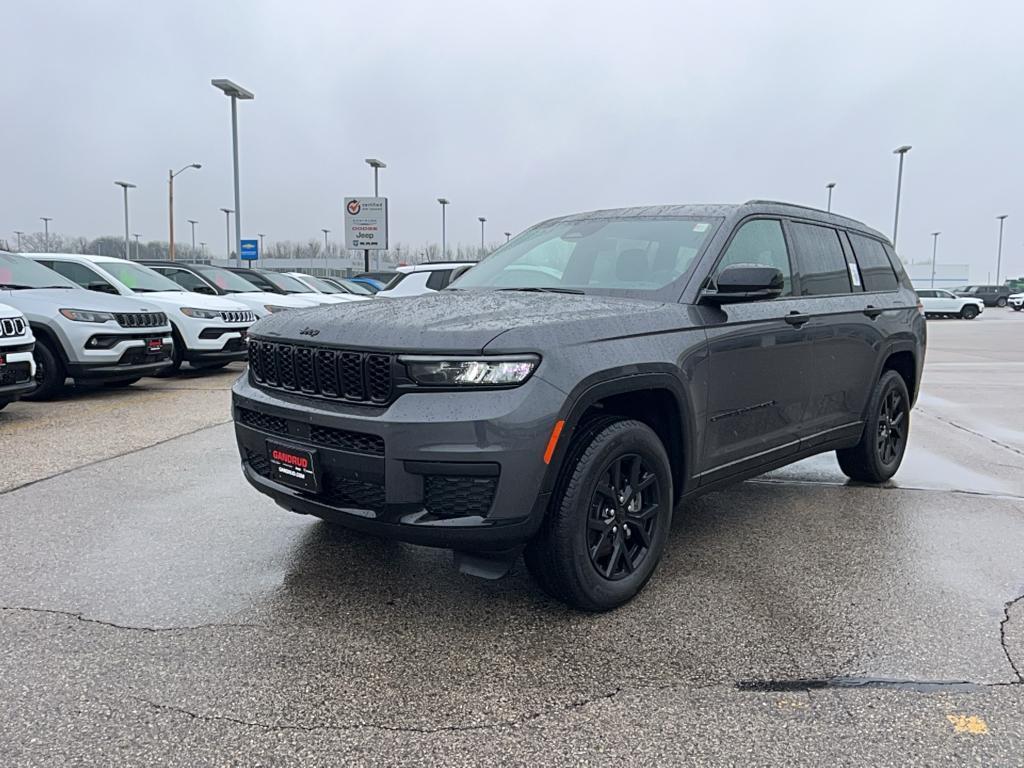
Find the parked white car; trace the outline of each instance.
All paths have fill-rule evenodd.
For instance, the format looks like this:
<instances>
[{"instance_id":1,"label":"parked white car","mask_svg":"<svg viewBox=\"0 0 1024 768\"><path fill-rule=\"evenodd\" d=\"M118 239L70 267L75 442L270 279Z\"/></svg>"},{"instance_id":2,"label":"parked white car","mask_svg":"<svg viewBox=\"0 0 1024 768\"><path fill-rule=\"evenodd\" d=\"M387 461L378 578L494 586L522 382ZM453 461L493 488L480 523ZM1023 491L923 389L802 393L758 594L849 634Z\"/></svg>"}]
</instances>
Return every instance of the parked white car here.
<instances>
[{"instance_id":1,"label":"parked white car","mask_svg":"<svg viewBox=\"0 0 1024 768\"><path fill-rule=\"evenodd\" d=\"M163 373L175 371L187 360L194 368L209 369L221 368L233 361L244 361L247 357L247 330L256 320L256 314L244 305L226 298L185 291L181 286L144 265L122 259L102 256L66 254L24 254L37 262L52 269L82 287L94 291L141 298L161 308L167 315L173 330L174 345L171 367Z\"/></svg>"},{"instance_id":2,"label":"parked white car","mask_svg":"<svg viewBox=\"0 0 1024 768\"><path fill-rule=\"evenodd\" d=\"M34 389L35 365L33 358L34 336L26 319L20 311L6 304L0 304L0 409Z\"/></svg>"},{"instance_id":3,"label":"parked white car","mask_svg":"<svg viewBox=\"0 0 1024 768\"><path fill-rule=\"evenodd\" d=\"M1017 293L1009 296L1008 299L1008 305L1015 311L1021 311L1024 307L1024 293Z\"/></svg>"},{"instance_id":4,"label":"parked white car","mask_svg":"<svg viewBox=\"0 0 1024 768\"><path fill-rule=\"evenodd\" d=\"M319 305L345 303L349 302L353 297L332 295L311 291L309 287L287 274L259 268L241 268L234 267L226 269L242 277L262 290L282 295L288 295L310 300Z\"/></svg>"},{"instance_id":5,"label":"parked white car","mask_svg":"<svg viewBox=\"0 0 1024 768\"><path fill-rule=\"evenodd\" d=\"M916 292L922 303L926 317L959 317L965 319L973 319L984 311L984 302L980 299L958 296L950 291L942 289L921 289Z\"/></svg>"},{"instance_id":6,"label":"parked white car","mask_svg":"<svg viewBox=\"0 0 1024 768\"><path fill-rule=\"evenodd\" d=\"M332 283L317 277L298 272L289 272L285 274L297 280L314 292L323 295L344 298L350 301L363 301L372 298L372 296L357 294L351 291L340 288Z\"/></svg>"},{"instance_id":7,"label":"parked white car","mask_svg":"<svg viewBox=\"0 0 1024 768\"><path fill-rule=\"evenodd\" d=\"M387 297L391 298L421 295L436 292L444 288L470 268L475 266L476 262L430 262L418 265L402 266L397 268L398 276L384 289L377 293L377 297Z\"/></svg>"}]
</instances>

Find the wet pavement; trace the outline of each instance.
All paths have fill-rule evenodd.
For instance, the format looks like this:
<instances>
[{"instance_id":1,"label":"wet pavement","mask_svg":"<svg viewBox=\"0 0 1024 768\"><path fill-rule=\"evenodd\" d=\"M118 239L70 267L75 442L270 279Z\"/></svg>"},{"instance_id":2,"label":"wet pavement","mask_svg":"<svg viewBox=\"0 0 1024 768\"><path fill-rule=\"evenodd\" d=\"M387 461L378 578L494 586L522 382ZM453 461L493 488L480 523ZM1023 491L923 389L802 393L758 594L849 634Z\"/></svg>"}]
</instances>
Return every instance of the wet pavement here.
<instances>
[{"instance_id":1,"label":"wet pavement","mask_svg":"<svg viewBox=\"0 0 1024 768\"><path fill-rule=\"evenodd\" d=\"M0 718L0 765L480 765L709 763L714 764L1024 764L1024 418L1024 315L992 310L975 321L932 321L924 386L904 467L887 488L849 486L828 454L702 498L678 510L666 558L648 588L630 605L600 617L571 612L538 592L521 565L505 580L486 583L454 572L449 553L378 541L282 511L242 482L226 412L232 372L148 383L129 393L79 392L57 404L14 404L0 415Z\"/></svg>"}]
</instances>

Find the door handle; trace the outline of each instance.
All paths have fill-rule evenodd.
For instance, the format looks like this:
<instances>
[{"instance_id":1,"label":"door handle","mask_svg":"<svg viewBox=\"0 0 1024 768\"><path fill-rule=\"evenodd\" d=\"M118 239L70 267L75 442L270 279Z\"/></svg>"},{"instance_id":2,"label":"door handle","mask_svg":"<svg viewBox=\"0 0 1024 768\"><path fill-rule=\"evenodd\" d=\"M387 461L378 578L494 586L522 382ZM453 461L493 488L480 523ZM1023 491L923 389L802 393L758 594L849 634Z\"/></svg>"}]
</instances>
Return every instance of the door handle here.
<instances>
[{"instance_id":1,"label":"door handle","mask_svg":"<svg viewBox=\"0 0 1024 768\"><path fill-rule=\"evenodd\" d=\"M808 322L810 318L809 314L800 313L795 310L783 318L787 323L796 327L799 327Z\"/></svg>"},{"instance_id":2,"label":"door handle","mask_svg":"<svg viewBox=\"0 0 1024 768\"><path fill-rule=\"evenodd\" d=\"M880 308L874 307L873 305L869 305L863 310L863 314L872 319L874 319L880 315L884 310Z\"/></svg>"}]
</instances>

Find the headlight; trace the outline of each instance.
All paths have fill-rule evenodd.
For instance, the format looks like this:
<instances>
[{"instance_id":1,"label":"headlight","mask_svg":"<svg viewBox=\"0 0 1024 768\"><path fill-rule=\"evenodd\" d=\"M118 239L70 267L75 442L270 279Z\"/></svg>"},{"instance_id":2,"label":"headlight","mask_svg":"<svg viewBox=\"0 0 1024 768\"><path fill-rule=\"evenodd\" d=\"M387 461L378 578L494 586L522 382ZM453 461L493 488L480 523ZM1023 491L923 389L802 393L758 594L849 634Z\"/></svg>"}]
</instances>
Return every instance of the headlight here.
<instances>
[{"instance_id":1,"label":"headlight","mask_svg":"<svg viewBox=\"0 0 1024 768\"><path fill-rule=\"evenodd\" d=\"M198 319L221 319L221 312L217 310L209 310L205 309L184 307L180 311L187 316Z\"/></svg>"},{"instance_id":2,"label":"headlight","mask_svg":"<svg viewBox=\"0 0 1024 768\"><path fill-rule=\"evenodd\" d=\"M417 383L426 386L516 386L526 381L540 363L540 357L533 355L499 356L476 358L421 356L399 356L399 361L405 364L410 377Z\"/></svg>"},{"instance_id":3,"label":"headlight","mask_svg":"<svg viewBox=\"0 0 1024 768\"><path fill-rule=\"evenodd\" d=\"M110 313L76 309L59 309L61 315L70 320L84 322L99 323L103 323L114 320L114 316Z\"/></svg>"},{"instance_id":4,"label":"headlight","mask_svg":"<svg viewBox=\"0 0 1024 768\"><path fill-rule=\"evenodd\" d=\"M264 305L264 309L271 313L274 313L290 309L290 307L268 304L269 305Z\"/></svg>"}]
</instances>

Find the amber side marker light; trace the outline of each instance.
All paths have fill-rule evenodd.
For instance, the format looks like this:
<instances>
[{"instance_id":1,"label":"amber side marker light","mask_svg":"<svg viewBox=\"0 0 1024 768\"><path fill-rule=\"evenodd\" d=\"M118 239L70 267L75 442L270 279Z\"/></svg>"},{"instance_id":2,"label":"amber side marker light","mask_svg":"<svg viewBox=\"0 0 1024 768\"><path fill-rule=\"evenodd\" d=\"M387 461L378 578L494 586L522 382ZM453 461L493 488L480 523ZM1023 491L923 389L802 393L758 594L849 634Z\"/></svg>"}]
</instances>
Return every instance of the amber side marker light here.
<instances>
[{"instance_id":1,"label":"amber side marker light","mask_svg":"<svg viewBox=\"0 0 1024 768\"><path fill-rule=\"evenodd\" d=\"M543 458L545 464L550 464L551 459L552 457L564 425L564 420L558 420L553 427Z\"/></svg>"}]
</instances>

